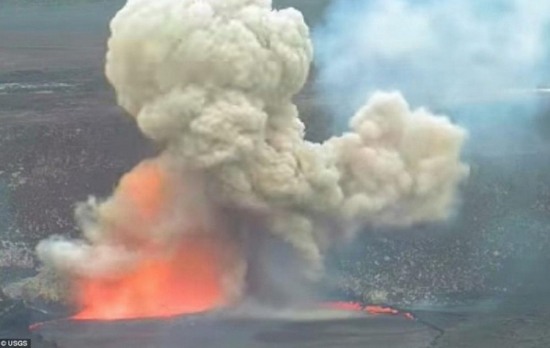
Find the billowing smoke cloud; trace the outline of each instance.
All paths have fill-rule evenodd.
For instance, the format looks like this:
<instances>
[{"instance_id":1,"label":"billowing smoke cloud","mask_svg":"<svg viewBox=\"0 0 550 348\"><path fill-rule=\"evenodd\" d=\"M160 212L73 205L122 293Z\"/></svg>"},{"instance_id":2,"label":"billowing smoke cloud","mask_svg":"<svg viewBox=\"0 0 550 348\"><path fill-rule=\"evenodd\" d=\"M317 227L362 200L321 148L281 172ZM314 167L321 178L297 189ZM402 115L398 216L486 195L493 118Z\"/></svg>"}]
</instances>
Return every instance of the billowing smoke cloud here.
<instances>
[{"instance_id":1,"label":"billowing smoke cloud","mask_svg":"<svg viewBox=\"0 0 550 348\"><path fill-rule=\"evenodd\" d=\"M322 272L322 254L335 241L349 237L348 231L357 225L378 224L405 226L419 222L444 220L452 211L458 184L467 176L467 167L459 160L465 132L442 116L437 116L424 109L412 110L399 93L377 93L352 119L350 132L321 144L304 141L304 128L292 99L305 84L313 55L308 29L298 11L291 9L273 11L269 0L130 0L112 21L106 68L107 77L116 90L119 103L135 119L143 133L165 147L159 158L145 161L124 177L112 197L103 202L92 201L78 209L78 216L84 233L82 241L48 240L38 246L40 259L60 270L78 277L106 277L115 279L156 254L182 253L174 259L183 265L196 248L196 239L205 237L216 245L202 250L225 254L217 257L200 256L203 265L196 265L196 273L212 264L219 268L206 275L222 274L224 291L241 297L246 288L246 271L254 267L258 252L246 252L257 245L251 242L265 234L290 246L299 263L302 277L314 279Z\"/></svg>"},{"instance_id":2,"label":"billowing smoke cloud","mask_svg":"<svg viewBox=\"0 0 550 348\"><path fill-rule=\"evenodd\" d=\"M315 32L317 59L320 70L320 88L325 97L347 102L354 107L362 103L364 95L378 88L402 90L414 105L425 104L447 109L459 105L517 99L535 94L537 86L547 84L550 70L548 55L550 51L546 36L550 29L550 2L534 0L491 0L487 1L463 0L436 1L390 0L371 0L367 1L337 0L327 12L326 24ZM339 103L334 102L339 118L347 117ZM467 123L485 122L477 119Z\"/></svg>"}]
</instances>

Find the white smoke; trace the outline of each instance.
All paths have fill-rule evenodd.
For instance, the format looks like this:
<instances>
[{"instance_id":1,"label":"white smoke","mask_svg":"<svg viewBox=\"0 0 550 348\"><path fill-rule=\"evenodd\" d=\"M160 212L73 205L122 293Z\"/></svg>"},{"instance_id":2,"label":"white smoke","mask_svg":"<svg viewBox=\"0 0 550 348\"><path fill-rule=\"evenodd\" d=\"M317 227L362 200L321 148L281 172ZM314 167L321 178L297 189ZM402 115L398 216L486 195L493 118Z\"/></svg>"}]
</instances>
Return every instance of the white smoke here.
<instances>
[{"instance_id":1,"label":"white smoke","mask_svg":"<svg viewBox=\"0 0 550 348\"><path fill-rule=\"evenodd\" d=\"M341 231L358 224L386 224L406 226L419 222L445 220L452 210L458 184L467 176L467 167L460 160L460 151L466 133L442 116L436 116L424 109L412 111L399 93L377 93L352 119L350 132L321 144L304 141L304 128L292 99L305 84L313 55L308 29L300 13L293 9L273 11L270 0L130 0L112 21L106 68L107 77L116 90L119 104L133 116L144 134L165 147L164 153L156 161L169 173L172 190L169 199L153 224L117 195L86 212L83 226L86 242L46 241L39 246L39 255L46 262L68 271L79 273L100 265L102 269L120 269L122 249L140 253L132 239L146 238L167 247L180 235L192 230L211 231L241 239L240 227L215 223L221 216L211 211L228 208L246 218L258 217L266 231L292 246L303 263L303 275L314 279L322 269L322 255L335 239L345 238ZM189 174L185 172L199 173L200 180L192 179L193 192L181 192L180 187L188 187ZM117 247L117 258L105 254L110 247Z\"/></svg>"},{"instance_id":2,"label":"white smoke","mask_svg":"<svg viewBox=\"0 0 550 348\"><path fill-rule=\"evenodd\" d=\"M547 83L549 67L548 58L550 47L546 38L550 25L550 2L545 0L448 0L444 1L410 0L335 0L327 12L326 24L315 31L316 57L320 70L320 86L324 96L347 101L354 106L361 103L364 94L372 92L375 88L396 89L403 90L415 105L429 103L438 107L447 107L459 104L526 97L520 91L532 90L541 84Z\"/></svg>"}]
</instances>

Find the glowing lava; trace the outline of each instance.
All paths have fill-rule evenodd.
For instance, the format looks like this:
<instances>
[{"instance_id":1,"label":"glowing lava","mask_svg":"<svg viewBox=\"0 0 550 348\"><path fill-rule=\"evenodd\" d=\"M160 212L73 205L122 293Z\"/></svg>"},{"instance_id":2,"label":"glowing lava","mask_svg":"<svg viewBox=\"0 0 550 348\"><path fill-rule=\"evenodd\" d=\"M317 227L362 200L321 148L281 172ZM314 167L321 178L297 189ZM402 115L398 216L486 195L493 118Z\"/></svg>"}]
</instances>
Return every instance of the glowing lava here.
<instances>
[{"instance_id":1,"label":"glowing lava","mask_svg":"<svg viewBox=\"0 0 550 348\"><path fill-rule=\"evenodd\" d=\"M78 299L83 310L73 318L78 319L94 319L107 320L169 316L190 313L195 313L211 309L225 304L225 299L222 282L223 276L223 270L219 266L223 261L216 255L223 255L222 250L218 250L219 244L206 238L195 237L182 242L180 249L170 256L159 256L144 260L138 264L134 270L116 279L82 279L77 287Z\"/></svg>"},{"instance_id":2,"label":"glowing lava","mask_svg":"<svg viewBox=\"0 0 550 348\"><path fill-rule=\"evenodd\" d=\"M371 315L402 315L408 319L414 319L414 317L411 313L405 312L400 311L391 307L384 306L366 305L361 304L356 302L330 302L324 304L324 306L333 309L351 311L361 312L365 312Z\"/></svg>"},{"instance_id":3,"label":"glowing lava","mask_svg":"<svg viewBox=\"0 0 550 348\"><path fill-rule=\"evenodd\" d=\"M187 191L175 185L169 174L157 162L145 161L123 177L113 197L114 207L123 206L124 212L120 215L120 208L114 216L107 210L105 228L116 229L119 233L115 234L125 246L131 245L137 253L137 259L128 269L124 269L114 275L100 277L96 276L80 277L76 283L75 292L77 303L82 310L73 318L105 320L156 317L161 317L205 311L226 304L227 300L224 284L224 275L232 261L228 257L231 244L218 234L210 233L201 228L200 217L193 215L193 219L187 218L189 214L183 216L188 219L178 219L185 212L177 211L177 218L169 217L169 221L175 222L169 227L177 231L186 230L176 239L170 237L165 240L151 237L171 234L170 230L163 230L162 221L166 221L166 213L174 209L176 199ZM196 225L190 225L188 220L199 221ZM178 225L182 220L187 220L185 225Z\"/></svg>"}]
</instances>

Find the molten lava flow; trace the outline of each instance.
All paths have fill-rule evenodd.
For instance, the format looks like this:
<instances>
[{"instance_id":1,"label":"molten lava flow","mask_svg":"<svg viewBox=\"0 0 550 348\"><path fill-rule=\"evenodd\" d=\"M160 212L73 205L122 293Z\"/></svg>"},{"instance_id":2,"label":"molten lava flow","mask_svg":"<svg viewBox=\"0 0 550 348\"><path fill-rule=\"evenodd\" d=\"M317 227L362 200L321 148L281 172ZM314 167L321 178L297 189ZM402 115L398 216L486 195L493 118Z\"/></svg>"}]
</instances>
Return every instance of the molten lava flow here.
<instances>
[{"instance_id":1,"label":"molten lava flow","mask_svg":"<svg viewBox=\"0 0 550 348\"><path fill-rule=\"evenodd\" d=\"M182 222L167 213L174 210L174 203L177 195L184 196L181 183L176 186L167 171L155 161L146 161L124 176L115 192L114 199L115 205L127 213L115 214L106 227L114 231L111 235L115 236L115 243L122 243L137 254L136 262L127 269L121 270L114 275L101 277L96 276L80 277L75 287L77 301L82 310L73 318L107 320L167 316L204 311L222 305L227 301L224 291L224 273L231 262L227 257L231 244L219 235L201 229L200 218L192 214L187 220L197 220L196 224L181 226ZM176 237L163 229L162 225L166 220L171 221L172 230L179 231ZM153 238L154 236L170 236L166 239ZM196 226L196 230L188 231L189 226ZM178 211L178 218L186 212Z\"/></svg>"},{"instance_id":2,"label":"molten lava flow","mask_svg":"<svg viewBox=\"0 0 550 348\"><path fill-rule=\"evenodd\" d=\"M414 319L414 316L410 313L406 312L402 312L396 309L390 307L369 305L366 306L356 302L331 302L323 304L325 305L323 306L333 309L349 311L364 312L373 315L402 315L408 319Z\"/></svg>"},{"instance_id":3,"label":"molten lava flow","mask_svg":"<svg viewBox=\"0 0 550 348\"><path fill-rule=\"evenodd\" d=\"M376 306L370 305L364 308L364 312L365 311L370 314L377 315L381 314L392 315L397 315L401 313L397 310L389 307L380 306Z\"/></svg>"},{"instance_id":4,"label":"molten lava flow","mask_svg":"<svg viewBox=\"0 0 550 348\"><path fill-rule=\"evenodd\" d=\"M223 275L222 265L223 261L218 255L222 255L224 250L219 250L219 242L202 237L192 237L182 241L179 249L173 255L167 256L159 255L143 260L130 272L116 279L83 279L78 286L79 302L83 310L73 318L78 319L96 319L107 320L152 317L160 317L188 313L195 313L211 309L224 304L225 300L222 281Z\"/></svg>"},{"instance_id":5,"label":"molten lava flow","mask_svg":"<svg viewBox=\"0 0 550 348\"><path fill-rule=\"evenodd\" d=\"M356 302L330 302L328 303L324 303L323 306L332 309L350 311L363 311L363 306L360 304Z\"/></svg>"}]
</instances>

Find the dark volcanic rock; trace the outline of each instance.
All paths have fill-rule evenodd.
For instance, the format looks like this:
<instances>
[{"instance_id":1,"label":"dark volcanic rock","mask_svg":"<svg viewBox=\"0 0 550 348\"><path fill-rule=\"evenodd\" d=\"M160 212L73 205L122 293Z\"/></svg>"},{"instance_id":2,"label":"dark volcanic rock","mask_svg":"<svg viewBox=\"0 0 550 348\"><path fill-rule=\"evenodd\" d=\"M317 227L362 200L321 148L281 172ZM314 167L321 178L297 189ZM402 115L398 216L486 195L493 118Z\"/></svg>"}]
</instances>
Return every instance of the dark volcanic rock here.
<instances>
[{"instance_id":1,"label":"dark volcanic rock","mask_svg":"<svg viewBox=\"0 0 550 348\"><path fill-rule=\"evenodd\" d=\"M7 227L10 240L22 240L33 243L47 236L58 233L67 234L75 231L72 211L75 203L86 199L88 195L107 196L120 176L143 158L153 153L151 146L138 132L133 122L118 109L107 93L83 93L79 90L54 93L46 98L39 95L21 97L28 105L24 111L19 109L18 97L12 99L13 108L0 111L0 147L5 150L0 153L0 186L7 194L3 197L6 213L11 223Z\"/></svg>"},{"instance_id":2,"label":"dark volcanic rock","mask_svg":"<svg viewBox=\"0 0 550 348\"><path fill-rule=\"evenodd\" d=\"M349 319L295 321L289 320L245 319L204 316L191 316L169 319L143 320L108 322L63 320L45 323L36 327L35 334L45 341L51 343L60 348L74 348L101 347L106 348L131 347L140 348L145 347L168 348L174 347L199 348L217 348L228 347L251 348L270 347L293 348L309 347L346 348L417 348L426 347L439 335L438 331L416 321L394 316L369 317Z\"/></svg>"}]
</instances>

